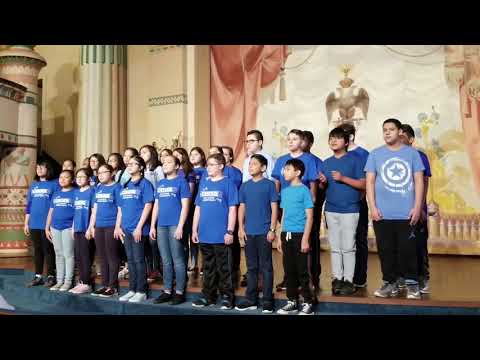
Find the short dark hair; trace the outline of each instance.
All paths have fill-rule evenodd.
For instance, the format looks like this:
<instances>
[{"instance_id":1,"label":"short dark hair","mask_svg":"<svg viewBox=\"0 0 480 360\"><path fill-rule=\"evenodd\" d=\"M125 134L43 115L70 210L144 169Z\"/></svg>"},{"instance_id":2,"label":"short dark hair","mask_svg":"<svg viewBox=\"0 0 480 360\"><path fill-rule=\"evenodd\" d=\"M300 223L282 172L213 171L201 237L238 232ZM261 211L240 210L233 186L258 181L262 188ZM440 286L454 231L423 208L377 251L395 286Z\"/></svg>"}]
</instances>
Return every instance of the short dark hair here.
<instances>
[{"instance_id":1,"label":"short dark hair","mask_svg":"<svg viewBox=\"0 0 480 360\"><path fill-rule=\"evenodd\" d=\"M82 168L78 169L75 173L75 174L77 177L79 173L82 172L89 178L93 176L93 173L91 169L89 168L83 167L85 168Z\"/></svg>"},{"instance_id":2,"label":"short dark hair","mask_svg":"<svg viewBox=\"0 0 480 360\"><path fill-rule=\"evenodd\" d=\"M399 120L392 118L388 118L390 119L386 119L383 123L382 126L382 128L385 124L390 123L394 124L397 129L401 130L402 126L402 124Z\"/></svg>"},{"instance_id":3,"label":"short dark hair","mask_svg":"<svg viewBox=\"0 0 480 360\"><path fill-rule=\"evenodd\" d=\"M62 164L62 166L65 162L70 161L75 169L76 167L76 162L74 160L70 159L65 159Z\"/></svg>"},{"instance_id":4,"label":"short dark hair","mask_svg":"<svg viewBox=\"0 0 480 360\"><path fill-rule=\"evenodd\" d=\"M356 131L356 129L354 125L350 123L344 123L338 126L340 128L347 133L348 136L353 135L355 139Z\"/></svg>"},{"instance_id":5,"label":"short dark hair","mask_svg":"<svg viewBox=\"0 0 480 360\"><path fill-rule=\"evenodd\" d=\"M133 156L132 154L132 157L138 155L139 155L139 153L137 149L132 147L128 147L126 148L125 148L124 152L128 150L132 152Z\"/></svg>"},{"instance_id":6,"label":"short dark hair","mask_svg":"<svg viewBox=\"0 0 480 360\"><path fill-rule=\"evenodd\" d=\"M299 159L294 159L296 158L292 159L291 159L286 162L285 166L289 166L289 165L293 167L295 171L300 171L299 179L300 177L301 179L305 172L305 167L304 162Z\"/></svg>"},{"instance_id":7,"label":"short dark hair","mask_svg":"<svg viewBox=\"0 0 480 360\"><path fill-rule=\"evenodd\" d=\"M312 132L308 130L304 130L303 132L304 138L305 139L311 144L314 144L314 136Z\"/></svg>"},{"instance_id":8,"label":"short dark hair","mask_svg":"<svg viewBox=\"0 0 480 360\"><path fill-rule=\"evenodd\" d=\"M252 159L256 159L261 165L262 166L268 166L268 161L263 155L259 154L255 154L251 156L250 160Z\"/></svg>"},{"instance_id":9,"label":"short dark hair","mask_svg":"<svg viewBox=\"0 0 480 360\"><path fill-rule=\"evenodd\" d=\"M60 176L63 173L68 173L70 175L71 179L71 183L73 184L75 175L74 176L74 172L70 170L63 170L60 172Z\"/></svg>"},{"instance_id":10,"label":"short dark hair","mask_svg":"<svg viewBox=\"0 0 480 360\"><path fill-rule=\"evenodd\" d=\"M213 145L211 146L210 146L209 150L213 148L216 148L223 157L223 153L222 146L217 145Z\"/></svg>"},{"instance_id":11,"label":"short dark hair","mask_svg":"<svg viewBox=\"0 0 480 360\"><path fill-rule=\"evenodd\" d=\"M348 133L344 131L341 127L337 127L333 129L332 129L329 134L329 139L333 138L344 139L346 146L348 146L349 142L349 137Z\"/></svg>"},{"instance_id":12,"label":"short dark hair","mask_svg":"<svg viewBox=\"0 0 480 360\"><path fill-rule=\"evenodd\" d=\"M408 124L402 124L401 129L402 131L408 135L408 137L413 138L415 138L415 132L413 128Z\"/></svg>"},{"instance_id":13,"label":"short dark hair","mask_svg":"<svg viewBox=\"0 0 480 360\"><path fill-rule=\"evenodd\" d=\"M302 139L304 138L304 132L302 130L296 129L291 129L287 135L291 134L292 133L298 136Z\"/></svg>"},{"instance_id":14,"label":"short dark hair","mask_svg":"<svg viewBox=\"0 0 480 360\"><path fill-rule=\"evenodd\" d=\"M42 160L38 162L36 166L43 166L46 168L47 172L45 179L48 181L51 180L53 180L55 176L55 173L52 164L47 160ZM39 181L40 179L38 175L36 173L34 179L35 181Z\"/></svg>"},{"instance_id":15,"label":"short dark hair","mask_svg":"<svg viewBox=\"0 0 480 360\"><path fill-rule=\"evenodd\" d=\"M107 163L108 164L103 164L98 168L100 169L102 167L106 168L109 171L113 174L114 169L113 168L112 166Z\"/></svg>"},{"instance_id":16,"label":"short dark hair","mask_svg":"<svg viewBox=\"0 0 480 360\"><path fill-rule=\"evenodd\" d=\"M223 153L219 154L213 154L208 156L207 161L210 159L212 159L216 160L219 164L223 164L225 167L226 162L224 157L223 154Z\"/></svg>"},{"instance_id":17,"label":"short dark hair","mask_svg":"<svg viewBox=\"0 0 480 360\"><path fill-rule=\"evenodd\" d=\"M229 150L228 151L231 158L231 162L235 161L234 160L234 152L232 147L228 146L222 146L222 152L223 154L223 149Z\"/></svg>"},{"instance_id":18,"label":"short dark hair","mask_svg":"<svg viewBox=\"0 0 480 360\"><path fill-rule=\"evenodd\" d=\"M254 129L247 132L247 136L249 135L253 135L257 138L255 139L263 142L263 136L262 132L256 129Z\"/></svg>"}]
</instances>

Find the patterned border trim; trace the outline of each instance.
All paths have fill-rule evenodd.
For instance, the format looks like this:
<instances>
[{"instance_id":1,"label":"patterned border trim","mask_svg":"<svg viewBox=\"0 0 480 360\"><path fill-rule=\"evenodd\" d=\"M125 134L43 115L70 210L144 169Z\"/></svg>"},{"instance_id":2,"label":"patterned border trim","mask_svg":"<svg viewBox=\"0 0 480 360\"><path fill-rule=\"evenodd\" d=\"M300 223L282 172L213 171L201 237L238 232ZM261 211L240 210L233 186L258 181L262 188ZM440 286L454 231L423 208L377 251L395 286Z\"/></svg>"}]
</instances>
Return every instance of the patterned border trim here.
<instances>
[{"instance_id":1,"label":"patterned border trim","mask_svg":"<svg viewBox=\"0 0 480 360\"><path fill-rule=\"evenodd\" d=\"M175 48L182 48L186 46L184 45L154 45L149 49L149 53L152 54L158 53L169 50Z\"/></svg>"},{"instance_id":2,"label":"patterned border trim","mask_svg":"<svg viewBox=\"0 0 480 360\"><path fill-rule=\"evenodd\" d=\"M174 95L158 97L149 98L148 101L148 105L149 107L158 106L168 105L180 103L187 104L187 95L185 94L177 94L179 95Z\"/></svg>"},{"instance_id":3,"label":"patterned border trim","mask_svg":"<svg viewBox=\"0 0 480 360\"><path fill-rule=\"evenodd\" d=\"M47 65L45 61L38 59L30 57L24 56L20 56L9 55L5 56L1 56L0 59L0 65L7 65L11 64L20 65L31 66L39 68L43 67Z\"/></svg>"},{"instance_id":4,"label":"patterned border trim","mask_svg":"<svg viewBox=\"0 0 480 360\"><path fill-rule=\"evenodd\" d=\"M13 87L12 86L1 83L0 84L0 96L17 102L24 102L25 100L25 91L20 90Z\"/></svg>"}]
</instances>

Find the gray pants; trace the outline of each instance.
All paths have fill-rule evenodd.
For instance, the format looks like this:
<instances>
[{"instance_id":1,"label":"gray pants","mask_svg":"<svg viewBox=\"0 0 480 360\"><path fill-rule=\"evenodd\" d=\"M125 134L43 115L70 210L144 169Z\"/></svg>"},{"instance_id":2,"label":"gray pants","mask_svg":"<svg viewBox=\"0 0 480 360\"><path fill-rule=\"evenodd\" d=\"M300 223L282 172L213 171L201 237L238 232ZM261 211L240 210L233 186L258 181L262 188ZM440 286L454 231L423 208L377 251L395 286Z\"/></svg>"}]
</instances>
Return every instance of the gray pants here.
<instances>
[{"instance_id":1,"label":"gray pants","mask_svg":"<svg viewBox=\"0 0 480 360\"><path fill-rule=\"evenodd\" d=\"M359 218L359 213L345 213L325 212L328 229L328 239L330 244L331 252L332 276L337 279L352 282L355 268L355 255L356 247L355 238L356 230Z\"/></svg>"},{"instance_id":2,"label":"gray pants","mask_svg":"<svg viewBox=\"0 0 480 360\"><path fill-rule=\"evenodd\" d=\"M57 283L64 284L72 284L74 275L74 239L72 235L72 229L70 228L62 230L51 228L52 232L53 243L56 259L56 265Z\"/></svg>"}]
</instances>

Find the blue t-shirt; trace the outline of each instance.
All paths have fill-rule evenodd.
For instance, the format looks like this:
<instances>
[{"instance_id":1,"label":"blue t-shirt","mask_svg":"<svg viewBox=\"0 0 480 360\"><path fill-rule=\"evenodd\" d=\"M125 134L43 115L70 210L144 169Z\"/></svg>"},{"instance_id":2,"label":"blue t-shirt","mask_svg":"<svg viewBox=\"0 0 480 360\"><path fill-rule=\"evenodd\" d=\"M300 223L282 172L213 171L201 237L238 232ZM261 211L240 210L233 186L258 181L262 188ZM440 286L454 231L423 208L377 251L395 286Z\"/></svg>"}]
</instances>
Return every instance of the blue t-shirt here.
<instances>
[{"instance_id":1,"label":"blue t-shirt","mask_svg":"<svg viewBox=\"0 0 480 360\"><path fill-rule=\"evenodd\" d=\"M305 172L301 179L303 184L310 188L310 182L313 182L317 180L319 174L318 167L319 165L311 153L304 153L295 159L301 160L305 164ZM291 184L284 179L283 172L284 168L287 161L294 158L289 154L287 154L280 157L276 160L274 168L272 172L272 177L280 182L280 190L284 189Z\"/></svg>"},{"instance_id":2,"label":"blue t-shirt","mask_svg":"<svg viewBox=\"0 0 480 360\"><path fill-rule=\"evenodd\" d=\"M182 178L186 179L187 183L196 183L196 176L194 171L192 171L187 175L189 176L185 176L185 173L183 169L181 167L178 171L178 176Z\"/></svg>"},{"instance_id":3,"label":"blue t-shirt","mask_svg":"<svg viewBox=\"0 0 480 360\"><path fill-rule=\"evenodd\" d=\"M245 226L246 234L251 235L261 235L265 234L269 231L271 223L271 203L279 200L273 181L263 178L256 182L251 179L241 185L239 193L239 202L245 204Z\"/></svg>"},{"instance_id":4,"label":"blue t-shirt","mask_svg":"<svg viewBox=\"0 0 480 360\"><path fill-rule=\"evenodd\" d=\"M316 166L317 173L317 177L318 179L318 174L323 173L323 162L320 158L315 155L311 153L307 153L314 159Z\"/></svg>"},{"instance_id":5,"label":"blue t-shirt","mask_svg":"<svg viewBox=\"0 0 480 360\"><path fill-rule=\"evenodd\" d=\"M152 184L143 177L135 182L131 181L123 187L118 190L119 197L118 204L122 211L122 221L121 226L125 232L132 233L135 229L140 220L143 210L146 204L154 202L154 190ZM146 220L142 230L142 235L145 236L149 235L150 225L150 221Z\"/></svg>"},{"instance_id":6,"label":"blue t-shirt","mask_svg":"<svg viewBox=\"0 0 480 360\"><path fill-rule=\"evenodd\" d=\"M39 229L44 230L46 225L46 221L54 192L60 189L58 182L58 180L52 180L50 181L36 181L31 184L27 194L27 203L25 211L26 214L30 214L29 223L29 229Z\"/></svg>"},{"instance_id":7,"label":"blue t-shirt","mask_svg":"<svg viewBox=\"0 0 480 360\"><path fill-rule=\"evenodd\" d=\"M302 184L298 186L289 186L281 191L281 202L280 206L283 210L283 225L282 232L294 232L303 233L304 231L306 220L306 216L305 209L312 208L314 207L311 197L310 189Z\"/></svg>"},{"instance_id":8,"label":"blue t-shirt","mask_svg":"<svg viewBox=\"0 0 480 360\"><path fill-rule=\"evenodd\" d=\"M349 154L352 154L358 156L359 159L360 157L361 163L362 172L366 164L369 154L369 152L365 149L359 146L358 146L354 149L349 151Z\"/></svg>"},{"instance_id":9,"label":"blue t-shirt","mask_svg":"<svg viewBox=\"0 0 480 360\"><path fill-rule=\"evenodd\" d=\"M54 193L52 197L50 208L53 208L51 226L57 230L62 230L67 229L72 227L75 209L74 207L75 197L75 191L72 187L69 191L63 191L59 190Z\"/></svg>"},{"instance_id":10,"label":"blue t-shirt","mask_svg":"<svg viewBox=\"0 0 480 360\"><path fill-rule=\"evenodd\" d=\"M415 203L415 197L414 174L425 169L418 151L412 147L403 145L399 150L392 151L385 145L372 151L369 156L364 171L376 174L375 189L375 197L376 205L384 219L391 220L405 220L409 219L409 214Z\"/></svg>"},{"instance_id":11,"label":"blue t-shirt","mask_svg":"<svg viewBox=\"0 0 480 360\"><path fill-rule=\"evenodd\" d=\"M204 167L198 167L193 169L193 172L195 176L195 182L198 187L199 184L201 179L205 176L205 178L208 174L207 173L207 169Z\"/></svg>"},{"instance_id":12,"label":"blue t-shirt","mask_svg":"<svg viewBox=\"0 0 480 360\"><path fill-rule=\"evenodd\" d=\"M431 177L432 176L431 171L429 160L427 155L423 152L417 149L421 157L422 162L425 168L424 172L424 176L429 177ZM428 211L428 209L426 201L426 197L425 196L425 201L423 205L423 210L426 214Z\"/></svg>"},{"instance_id":13,"label":"blue t-shirt","mask_svg":"<svg viewBox=\"0 0 480 360\"><path fill-rule=\"evenodd\" d=\"M324 168L324 174L327 178L326 199L325 211L340 213L355 213L359 212L361 195L361 191L356 189L349 185L334 180L331 173L333 171L338 171L344 176L354 179L364 179L365 177L362 165L357 156L347 153L340 158L333 156L325 160L323 164Z\"/></svg>"},{"instance_id":14,"label":"blue t-shirt","mask_svg":"<svg viewBox=\"0 0 480 360\"><path fill-rule=\"evenodd\" d=\"M224 176L230 178L238 189L239 189L242 183L243 176L241 171L237 168L233 166L225 166L224 169L224 173L223 171Z\"/></svg>"},{"instance_id":15,"label":"blue t-shirt","mask_svg":"<svg viewBox=\"0 0 480 360\"><path fill-rule=\"evenodd\" d=\"M200 243L219 244L224 244L224 236L227 232L229 207L238 205L238 191L236 186L230 178L224 177L220 180L214 181L207 177L202 180L199 186L199 190L195 201L195 205L200 207L199 236Z\"/></svg>"},{"instance_id":16,"label":"blue t-shirt","mask_svg":"<svg viewBox=\"0 0 480 360\"><path fill-rule=\"evenodd\" d=\"M90 179L90 185L91 187L95 187L98 183L98 177L96 175L92 175Z\"/></svg>"},{"instance_id":17,"label":"blue t-shirt","mask_svg":"<svg viewBox=\"0 0 480 360\"><path fill-rule=\"evenodd\" d=\"M116 221L118 209L118 191L123 187L118 183L113 183L110 185L105 185L100 183L95 189L95 203L97 204L96 219L95 227L104 228L110 228L116 226Z\"/></svg>"},{"instance_id":18,"label":"blue t-shirt","mask_svg":"<svg viewBox=\"0 0 480 360\"><path fill-rule=\"evenodd\" d=\"M95 196L95 188L91 187L82 192L79 188L75 189L74 198L75 196L74 205L75 210L74 213L74 232L85 232L88 227L91 213L91 209L93 208Z\"/></svg>"},{"instance_id":19,"label":"blue t-shirt","mask_svg":"<svg viewBox=\"0 0 480 360\"><path fill-rule=\"evenodd\" d=\"M182 204L181 200L187 198L191 198L191 194L189 186L185 178L178 176L172 179L163 179L158 182L156 192L155 198L158 199L159 211L157 223L158 226L176 226L179 221L182 208Z\"/></svg>"}]
</instances>

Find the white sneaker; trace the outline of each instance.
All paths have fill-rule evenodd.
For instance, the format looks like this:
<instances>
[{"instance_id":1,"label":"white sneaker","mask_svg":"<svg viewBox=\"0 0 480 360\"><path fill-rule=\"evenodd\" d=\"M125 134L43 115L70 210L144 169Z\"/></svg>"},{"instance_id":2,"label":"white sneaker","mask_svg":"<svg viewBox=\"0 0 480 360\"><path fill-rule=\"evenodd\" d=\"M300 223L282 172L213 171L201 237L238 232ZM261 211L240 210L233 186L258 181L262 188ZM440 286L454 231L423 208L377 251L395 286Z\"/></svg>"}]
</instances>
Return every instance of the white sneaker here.
<instances>
[{"instance_id":1,"label":"white sneaker","mask_svg":"<svg viewBox=\"0 0 480 360\"><path fill-rule=\"evenodd\" d=\"M76 294L90 293L92 290L91 286L86 284L80 283L78 285L68 291L71 293Z\"/></svg>"},{"instance_id":2,"label":"white sneaker","mask_svg":"<svg viewBox=\"0 0 480 360\"><path fill-rule=\"evenodd\" d=\"M63 283L61 283L57 282L57 283L48 289L51 291L58 291L63 285Z\"/></svg>"},{"instance_id":3,"label":"white sneaker","mask_svg":"<svg viewBox=\"0 0 480 360\"><path fill-rule=\"evenodd\" d=\"M136 293L133 291L129 291L129 292L119 298L119 301L125 302L130 300Z\"/></svg>"},{"instance_id":4,"label":"white sneaker","mask_svg":"<svg viewBox=\"0 0 480 360\"><path fill-rule=\"evenodd\" d=\"M59 290L60 292L64 292L70 290L72 288L72 284L70 283L64 283L60 288Z\"/></svg>"},{"instance_id":5,"label":"white sneaker","mask_svg":"<svg viewBox=\"0 0 480 360\"><path fill-rule=\"evenodd\" d=\"M138 303L146 300L147 298L147 297L146 293L144 293L137 292L134 296L129 299L128 302L134 303Z\"/></svg>"}]
</instances>

